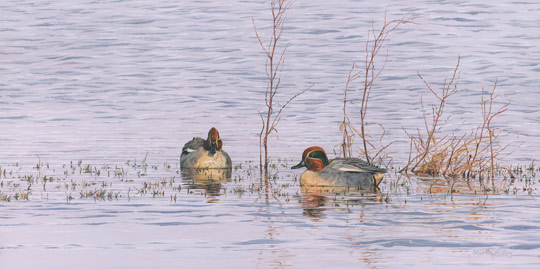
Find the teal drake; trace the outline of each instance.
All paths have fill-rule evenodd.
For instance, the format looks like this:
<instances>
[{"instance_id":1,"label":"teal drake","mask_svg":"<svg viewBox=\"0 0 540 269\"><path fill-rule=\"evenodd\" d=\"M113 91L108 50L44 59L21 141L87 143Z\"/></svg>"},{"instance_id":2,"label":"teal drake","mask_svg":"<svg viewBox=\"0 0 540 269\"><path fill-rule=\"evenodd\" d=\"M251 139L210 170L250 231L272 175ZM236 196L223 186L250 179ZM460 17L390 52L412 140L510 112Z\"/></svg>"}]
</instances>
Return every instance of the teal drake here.
<instances>
[{"instance_id":1,"label":"teal drake","mask_svg":"<svg viewBox=\"0 0 540 269\"><path fill-rule=\"evenodd\" d=\"M195 137L184 145L180 159L181 168L206 169L232 169L232 163L228 154L222 150L223 143L216 128L213 127L209 130L207 139L205 140L199 137Z\"/></svg>"},{"instance_id":2,"label":"teal drake","mask_svg":"<svg viewBox=\"0 0 540 269\"><path fill-rule=\"evenodd\" d=\"M306 149L303 153L301 162L290 169L295 169L305 167L308 169L301 174L300 181L301 186L318 186L322 187L331 186L357 187L361 189L372 189L376 188L382 180L386 169L381 168L356 158L337 158L332 160L328 160L326 153L321 147L314 146Z\"/></svg>"}]
</instances>

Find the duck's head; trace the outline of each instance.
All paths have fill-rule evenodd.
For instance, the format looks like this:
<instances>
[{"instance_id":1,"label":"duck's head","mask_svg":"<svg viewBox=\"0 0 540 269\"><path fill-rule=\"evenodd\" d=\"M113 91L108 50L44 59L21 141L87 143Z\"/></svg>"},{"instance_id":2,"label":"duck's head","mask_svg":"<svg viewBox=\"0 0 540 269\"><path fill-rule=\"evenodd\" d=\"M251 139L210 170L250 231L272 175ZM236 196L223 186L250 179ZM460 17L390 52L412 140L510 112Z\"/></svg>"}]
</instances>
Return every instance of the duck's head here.
<instances>
[{"instance_id":1,"label":"duck's head","mask_svg":"<svg viewBox=\"0 0 540 269\"><path fill-rule=\"evenodd\" d=\"M215 154L216 152L217 151L222 149L223 143L219 136L219 133L216 128L213 127L209 130L207 139L205 141L204 145L204 149L209 150L211 155Z\"/></svg>"},{"instance_id":2,"label":"duck's head","mask_svg":"<svg viewBox=\"0 0 540 269\"><path fill-rule=\"evenodd\" d=\"M325 152L321 147L316 146L312 146L304 150L302 157L302 161L298 164L290 168L295 169L303 167L307 167L307 169L312 171L317 172L321 171L329 162Z\"/></svg>"}]
</instances>

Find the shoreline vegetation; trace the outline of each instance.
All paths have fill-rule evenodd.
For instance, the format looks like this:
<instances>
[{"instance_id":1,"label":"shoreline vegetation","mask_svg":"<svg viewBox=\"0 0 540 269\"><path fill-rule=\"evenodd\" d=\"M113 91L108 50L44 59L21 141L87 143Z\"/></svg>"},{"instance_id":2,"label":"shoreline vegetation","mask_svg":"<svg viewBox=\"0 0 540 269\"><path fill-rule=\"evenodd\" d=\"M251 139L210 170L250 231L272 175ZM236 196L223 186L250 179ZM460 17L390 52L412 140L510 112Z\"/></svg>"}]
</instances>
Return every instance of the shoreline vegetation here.
<instances>
[{"instance_id":1,"label":"shoreline vegetation","mask_svg":"<svg viewBox=\"0 0 540 269\"><path fill-rule=\"evenodd\" d=\"M432 102L425 101L424 96L420 96L419 105L422 112L424 129L409 130L403 125L404 134L410 142L408 159L403 167L394 168L394 161L389 150L396 141L385 144L381 142L386 132L382 123L370 122L368 110L371 92L376 90L376 81L383 71L387 61L388 53L382 57L379 52L387 45L390 34L404 24L416 24L418 18L406 13L401 19L387 20L385 13L383 25L378 30L373 21L365 43L365 56L362 68L353 61L343 92L343 119L338 126L342 136L334 151L335 156L364 158L368 163L383 165L391 170L386 174L381 190L373 193L379 202L389 202L392 195L413 193L422 195L442 193L452 197L455 193L485 195L485 200L480 199L478 204L484 204L490 194L531 194L536 191L536 173L540 171L534 160L528 165L507 166L500 162L507 154L508 145L501 145L498 138L505 130L493 127L493 122L509 109L510 102L500 104L496 81L490 90L481 89L481 98L478 102L481 118L480 125L471 127L468 132L458 133L445 131L444 126L453 120L444 113L448 100L459 94L460 60L459 56L450 78L445 80L440 89L434 87L417 70L417 75L426 88ZM280 95L281 75L285 61L288 44L282 44L286 14L295 1L283 0L271 0L272 26L266 36L258 32L254 17L252 21L255 36L264 54L267 83L264 99L265 111L259 111L262 127L259 133L259 165L253 161L235 164L233 172L216 179L203 173L199 176L186 176L180 171L179 163L148 164L147 155L141 161L129 160L123 165L99 165L83 164L82 160L56 167L51 166L37 157L38 161L32 168L22 167L18 163L0 166L0 202L27 201L36 197L43 200L82 200L105 201L130 200L148 197L176 202L179 196L187 194L203 195L211 201L222 195L232 194L240 196L250 194L271 196L279 200L289 201L309 192L339 193L343 194L355 190L347 187L329 190L306 190L299 186L298 175L289 171L289 164L293 160L273 159L269 157L269 138L278 132L277 128L285 108L297 97L308 92L312 85L298 91L287 98ZM360 96L360 106L355 107L350 96ZM360 86L353 88L355 81L360 81ZM374 134L379 134L378 140Z\"/></svg>"}]
</instances>

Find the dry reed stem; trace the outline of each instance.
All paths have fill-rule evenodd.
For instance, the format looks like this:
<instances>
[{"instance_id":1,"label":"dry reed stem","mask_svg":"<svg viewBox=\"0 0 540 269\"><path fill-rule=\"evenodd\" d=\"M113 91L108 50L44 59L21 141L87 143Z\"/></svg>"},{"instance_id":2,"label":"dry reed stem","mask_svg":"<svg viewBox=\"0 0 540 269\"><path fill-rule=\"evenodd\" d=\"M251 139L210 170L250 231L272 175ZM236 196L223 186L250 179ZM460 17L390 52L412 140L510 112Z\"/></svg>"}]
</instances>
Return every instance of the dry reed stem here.
<instances>
[{"instance_id":1,"label":"dry reed stem","mask_svg":"<svg viewBox=\"0 0 540 269\"><path fill-rule=\"evenodd\" d=\"M281 106L277 113L274 112L274 107L277 103L274 98L277 93L281 83L281 74L285 59L285 56L288 44L279 52L277 52L283 32L287 11L295 1L293 0L271 0L272 26L272 33L268 41L268 45L266 47L256 28L254 19L252 19L255 34L260 45L266 55L266 61L265 66L268 82L267 88L265 92L265 104L267 108L265 117L259 111L262 121L262 129L259 135L260 145L260 167L262 167L262 152L261 148L264 147L264 166L266 172L268 169L268 138L272 132L277 132L277 126L281 118L281 113L290 102L300 95L310 89L313 85L299 92L288 99L285 104Z\"/></svg>"},{"instance_id":2,"label":"dry reed stem","mask_svg":"<svg viewBox=\"0 0 540 269\"><path fill-rule=\"evenodd\" d=\"M447 98L458 92L456 77L457 71L459 67L460 61L460 57L459 57L451 79L449 83L445 80L442 90L442 96L439 96L436 91L434 91L427 81L423 78L419 72L416 72L420 78L431 92L440 102L438 107L432 107L433 112L432 115L432 120L431 131L427 127L427 123L426 124L426 130L428 134L427 143L424 151L416 165L410 170L413 172L429 153L431 144L434 139L434 134L436 130L441 116L446 103ZM424 113L424 118L426 122L427 121Z\"/></svg>"},{"instance_id":3,"label":"dry reed stem","mask_svg":"<svg viewBox=\"0 0 540 269\"><path fill-rule=\"evenodd\" d=\"M347 93L349 88L349 84L361 76L361 72L353 72L357 66L355 63L353 63L348 73L348 78L346 83L344 92L343 109L343 120L339 127L341 132L343 133L343 139L341 147L342 147L343 157L346 158L352 157L352 150L353 138L354 134L349 135L348 128L355 128L351 126L349 118L346 111L346 106L347 102L351 102L352 101L347 99Z\"/></svg>"},{"instance_id":4,"label":"dry reed stem","mask_svg":"<svg viewBox=\"0 0 540 269\"><path fill-rule=\"evenodd\" d=\"M400 172L409 170L409 166L414 165L410 172L433 175L441 175L453 177L473 178L477 177L482 180L486 176L488 181L494 178L496 169L504 171L514 178L509 169L497 165L495 161L508 146L499 147L493 146L500 134L500 130L491 128L492 119L507 111L509 104L504 105L495 112L493 108L493 103L496 97L495 93L496 81L489 95L489 99L486 99L484 89L482 89L481 107L482 111L482 124L471 131L460 136L455 135L439 138L434 134L441 129L440 122L447 98L458 92L456 75L459 65L459 58L451 80L444 83L441 94L439 94L418 74L426 86L439 102L438 106L432 106L431 121L426 118L428 114L424 113L424 123L426 130L425 138L418 128L416 136L411 135L404 129L405 133L410 137L410 150L408 163ZM412 152L413 148L416 152L414 156ZM422 97L421 104L424 109ZM487 175L482 174L489 171Z\"/></svg>"},{"instance_id":5,"label":"dry reed stem","mask_svg":"<svg viewBox=\"0 0 540 269\"><path fill-rule=\"evenodd\" d=\"M343 134L342 147L343 157L352 157L353 132L358 134L362 140L363 153L368 163L372 163L372 160L378 156L371 158L369 153L368 144L372 150L377 148L369 142L366 127L367 123L366 119L370 94L372 90L374 83L384 69L387 61L388 54L381 67L377 70L375 64L376 57L380 51L391 32L397 29L401 24L408 23L413 23L419 17L411 17L408 12L400 19L388 21L385 13L383 26L380 30L376 31L373 20L371 30L368 31L368 36L365 45L365 49L364 70L360 71L354 69L358 66L353 63L349 73L344 92L344 107L343 105L344 117L339 129ZM350 83L362 77L363 77L362 101L360 107L360 128L359 132L354 129L351 124L346 111L347 95ZM386 145L381 148L386 148L390 145ZM377 155L382 151L377 150Z\"/></svg>"}]
</instances>

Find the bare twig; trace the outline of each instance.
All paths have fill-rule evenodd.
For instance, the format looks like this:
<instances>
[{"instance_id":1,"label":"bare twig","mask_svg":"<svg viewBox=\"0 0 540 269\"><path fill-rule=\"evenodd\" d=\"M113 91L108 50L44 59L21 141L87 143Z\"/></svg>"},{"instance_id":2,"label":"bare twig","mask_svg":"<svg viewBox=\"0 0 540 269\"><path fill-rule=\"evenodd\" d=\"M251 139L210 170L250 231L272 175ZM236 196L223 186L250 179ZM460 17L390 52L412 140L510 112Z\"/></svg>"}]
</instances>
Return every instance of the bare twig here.
<instances>
[{"instance_id":1,"label":"bare twig","mask_svg":"<svg viewBox=\"0 0 540 269\"><path fill-rule=\"evenodd\" d=\"M262 173L262 166L263 168L262 161L262 138L265 127L266 126L264 120L263 115L259 110L259 115L261 119L262 125L261 132L260 130L259 137L259 154L260 159L259 168L261 171Z\"/></svg>"},{"instance_id":2,"label":"bare twig","mask_svg":"<svg viewBox=\"0 0 540 269\"><path fill-rule=\"evenodd\" d=\"M363 78L362 94L362 100L360 106L360 131L356 133L361 137L362 141L363 154L369 164L381 153L381 150L376 150L377 154L372 158L369 153L369 149L376 149L368 140L367 129L367 114L370 94L372 90L374 83L384 69L387 61L388 52L381 67L377 69L376 64L377 56L391 32L397 29L401 24L410 23L414 23L418 17L412 17L407 13L400 19L388 21L385 13L383 26L380 30L376 30L373 21L371 29L368 32L368 37L365 44L365 50L364 69L361 71L354 70L357 66L353 63L348 75L348 78L345 86L343 110L344 114L343 120L340 126L340 130L343 134L343 138L341 146L344 157L351 157L352 153L352 127L347 112L347 97L350 84L357 79ZM390 144L382 147L383 149L388 147Z\"/></svg>"},{"instance_id":3,"label":"bare twig","mask_svg":"<svg viewBox=\"0 0 540 269\"><path fill-rule=\"evenodd\" d=\"M343 120L340 126L340 130L343 134L343 140L341 145L344 158L352 157L352 135L353 134L349 135L350 124L350 120L347 114L347 103L351 101L347 99L347 95L349 88L350 83L357 79L361 76L361 72L354 70L357 66L354 62L349 71L347 80L344 91L343 110Z\"/></svg>"},{"instance_id":4,"label":"bare twig","mask_svg":"<svg viewBox=\"0 0 540 269\"><path fill-rule=\"evenodd\" d=\"M411 135L404 129L405 133L411 138L408 164L400 172L407 171L414 162L414 166L409 171L434 175L441 175L453 177L462 176L468 179L478 176L481 181L486 177L488 181L494 178L496 169L508 173L509 169L496 165L495 160L500 159L501 152L505 150L507 146L494 148L495 142L500 134L501 130L491 127L492 120L501 114L507 111L509 104L504 105L496 111L492 110L495 97L496 81L487 100L484 88L482 92L481 106L482 110L482 124L471 131L460 136L449 136L436 137L436 133L442 129L441 119L447 98L456 93L457 89L459 58L451 80L445 82L440 92L434 90L420 74L418 74L426 86L438 102L438 106L432 106L431 118L427 112L423 114L426 133L424 137L418 128L416 136ZM421 107L425 111L422 97L421 97ZM417 154L412 154L413 148Z\"/></svg>"},{"instance_id":5,"label":"bare twig","mask_svg":"<svg viewBox=\"0 0 540 269\"><path fill-rule=\"evenodd\" d=\"M266 62L265 67L268 83L265 95L265 104L267 108L266 115L260 114L262 122L262 129L260 135L260 163L262 168L262 148L264 148L264 162L265 172L268 168L268 138L272 132L277 132L277 125L281 118L281 113L290 102L303 93L310 89L313 85L292 96L285 104L281 106L277 113L274 112L274 107L276 103L275 97L281 84L281 73L284 65L286 52L288 47L288 44L279 52L280 43L284 28L286 13L295 0L272 0L270 4L272 16L272 31L267 45L265 45L255 25L254 19L252 19L255 34L260 45L266 56Z\"/></svg>"},{"instance_id":6,"label":"bare twig","mask_svg":"<svg viewBox=\"0 0 540 269\"><path fill-rule=\"evenodd\" d=\"M418 71L418 75L420 78L432 93L440 102L438 107L433 107L433 119L431 125L431 130L427 130L428 132L428 138L427 136L425 151L422 153L420 158L410 171L414 171L418 166L418 165L422 163L430 151L430 147L433 140L433 137L435 132L444 108L446 103L447 98L456 93L457 93L457 80L460 78L456 78L457 72L460 62L460 57L459 57L451 79L449 83L445 83L442 90L442 96L439 96L431 87L427 81L423 78Z\"/></svg>"}]
</instances>

